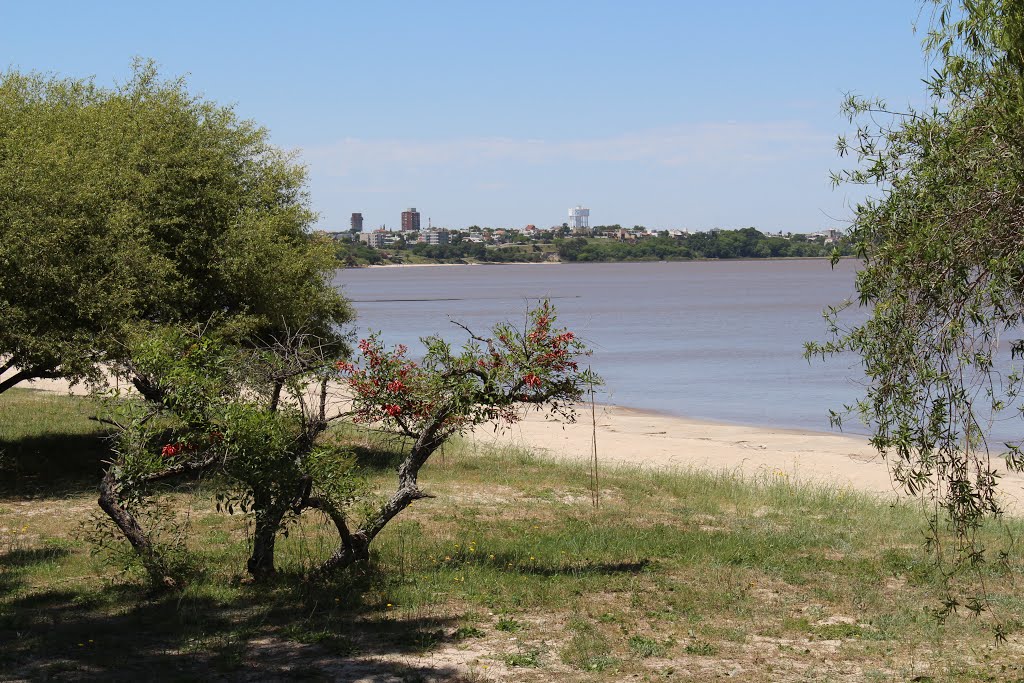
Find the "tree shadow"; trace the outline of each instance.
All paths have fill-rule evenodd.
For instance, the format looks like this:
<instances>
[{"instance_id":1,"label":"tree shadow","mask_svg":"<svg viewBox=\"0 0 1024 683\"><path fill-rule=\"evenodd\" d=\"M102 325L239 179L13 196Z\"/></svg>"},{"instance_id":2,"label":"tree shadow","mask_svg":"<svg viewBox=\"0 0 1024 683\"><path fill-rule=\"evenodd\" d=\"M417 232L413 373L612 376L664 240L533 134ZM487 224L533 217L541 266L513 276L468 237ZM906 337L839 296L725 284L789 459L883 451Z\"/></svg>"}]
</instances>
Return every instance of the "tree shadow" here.
<instances>
[{"instance_id":1,"label":"tree shadow","mask_svg":"<svg viewBox=\"0 0 1024 683\"><path fill-rule=\"evenodd\" d=\"M14 440L0 440L0 496L24 496L61 497L95 488L102 477L104 462L112 456L107 440L101 434L36 435Z\"/></svg>"},{"instance_id":2,"label":"tree shadow","mask_svg":"<svg viewBox=\"0 0 1024 683\"><path fill-rule=\"evenodd\" d=\"M50 545L40 548L16 548L0 553L0 594L9 593L13 591L21 585L21 575L25 570L35 566L60 560L70 555L70 550L63 546Z\"/></svg>"},{"instance_id":3,"label":"tree shadow","mask_svg":"<svg viewBox=\"0 0 1024 683\"><path fill-rule=\"evenodd\" d=\"M109 585L88 596L72 591L52 590L9 600L0 613L0 678L132 681L148 678L179 680L209 680L464 681L457 666L416 657L456 640L460 616L380 615L380 610L363 605L362 590L373 577L356 575L318 586L294 582L288 575L266 585L254 586L230 598L186 593L153 594L138 584ZM12 562L32 562L32 554L9 557ZM345 591L338 602L330 597L337 591ZM273 609L266 609L267 600L273 600Z\"/></svg>"},{"instance_id":4,"label":"tree shadow","mask_svg":"<svg viewBox=\"0 0 1024 683\"><path fill-rule=\"evenodd\" d=\"M364 445L349 443L348 446L360 467L371 472L390 472L395 471L405 457L405 453L401 448L401 444L396 444L392 446Z\"/></svg>"},{"instance_id":5,"label":"tree shadow","mask_svg":"<svg viewBox=\"0 0 1024 683\"><path fill-rule=\"evenodd\" d=\"M589 560L577 563L567 561L563 563L549 563L539 562L524 564L521 557L497 552L492 559L485 560L479 559L471 563L479 565L492 564L502 572L550 578L562 577L610 576L620 574L640 574L655 564L649 559L614 562L593 562Z\"/></svg>"}]
</instances>

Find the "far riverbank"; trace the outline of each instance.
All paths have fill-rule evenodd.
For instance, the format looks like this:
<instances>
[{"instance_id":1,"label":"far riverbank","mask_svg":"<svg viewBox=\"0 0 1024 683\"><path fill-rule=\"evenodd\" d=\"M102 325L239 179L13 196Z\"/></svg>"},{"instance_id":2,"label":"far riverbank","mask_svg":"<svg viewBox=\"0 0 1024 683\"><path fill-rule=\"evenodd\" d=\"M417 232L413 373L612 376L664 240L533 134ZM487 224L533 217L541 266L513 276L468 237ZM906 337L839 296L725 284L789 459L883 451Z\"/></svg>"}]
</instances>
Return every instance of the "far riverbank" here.
<instances>
[{"instance_id":1,"label":"far riverbank","mask_svg":"<svg viewBox=\"0 0 1024 683\"><path fill-rule=\"evenodd\" d=\"M757 258L711 259L636 260L624 261L604 261L588 262L576 261L572 262L562 261L520 262L475 262L453 263L403 263L373 264L353 266L338 266L342 270L370 268L370 269L389 268L415 268L449 266L542 266L565 265L580 265L618 263L644 264L683 263L716 262L767 262L790 261L798 262L813 261L831 261L830 257L816 256L808 257L779 257ZM854 256L844 256L839 260L846 261L854 261L859 260Z\"/></svg>"}]
</instances>

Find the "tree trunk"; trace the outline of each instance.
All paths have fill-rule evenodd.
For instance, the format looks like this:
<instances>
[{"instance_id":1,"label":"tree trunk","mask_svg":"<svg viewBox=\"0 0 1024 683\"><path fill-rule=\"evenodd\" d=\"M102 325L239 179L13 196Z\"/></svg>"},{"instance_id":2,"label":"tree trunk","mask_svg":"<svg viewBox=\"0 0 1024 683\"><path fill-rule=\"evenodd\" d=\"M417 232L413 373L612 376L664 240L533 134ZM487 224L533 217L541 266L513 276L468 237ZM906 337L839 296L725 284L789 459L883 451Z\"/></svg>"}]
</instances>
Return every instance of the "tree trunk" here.
<instances>
[{"instance_id":1,"label":"tree trunk","mask_svg":"<svg viewBox=\"0 0 1024 683\"><path fill-rule=\"evenodd\" d=\"M135 517L121 503L117 494L116 478L112 468L107 471L101 483L100 490L99 505L122 532L141 560L154 585L173 589L179 587L178 581L166 572L159 553L154 549L152 542Z\"/></svg>"},{"instance_id":2,"label":"tree trunk","mask_svg":"<svg viewBox=\"0 0 1024 683\"><path fill-rule=\"evenodd\" d=\"M393 495L371 519L367 520L363 528L349 536L346 543L347 528L339 527L342 543L332 556L320 566L318 573L322 575L351 565L369 559L369 545L388 523L415 500L430 497L418 488L418 472L432 454L444 441L447 437L437 433L444 416L438 418L422 433L413 446L408 456L398 469L399 486Z\"/></svg>"},{"instance_id":3,"label":"tree trunk","mask_svg":"<svg viewBox=\"0 0 1024 683\"><path fill-rule=\"evenodd\" d=\"M277 411L284 383L281 379L274 382L269 408L269 412L273 413Z\"/></svg>"},{"instance_id":4,"label":"tree trunk","mask_svg":"<svg viewBox=\"0 0 1024 683\"><path fill-rule=\"evenodd\" d=\"M255 501L256 512L252 554L247 563L247 570L254 579L261 579L271 576L275 571L274 558L276 537L284 515L283 510L261 501Z\"/></svg>"}]
</instances>

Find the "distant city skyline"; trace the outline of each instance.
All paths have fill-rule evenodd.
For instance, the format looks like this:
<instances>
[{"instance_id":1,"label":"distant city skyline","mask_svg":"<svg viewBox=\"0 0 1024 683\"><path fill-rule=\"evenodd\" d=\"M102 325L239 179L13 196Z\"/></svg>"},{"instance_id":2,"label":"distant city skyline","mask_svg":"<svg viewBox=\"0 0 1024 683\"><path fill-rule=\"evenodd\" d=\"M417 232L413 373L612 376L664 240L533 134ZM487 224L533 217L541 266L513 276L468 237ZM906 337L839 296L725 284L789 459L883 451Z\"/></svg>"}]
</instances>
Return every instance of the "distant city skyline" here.
<instances>
[{"instance_id":1,"label":"distant city skyline","mask_svg":"<svg viewBox=\"0 0 1024 683\"><path fill-rule=\"evenodd\" d=\"M437 226L553 224L565 222L566 208L580 204L592 209L591 224L636 224L673 228L742 227L809 232L843 224L862 192L831 189L827 173L842 163L832 150L836 136L851 129L837 112L845 91L886 98L896 107L923 100L921 79L930 74L912 24L928 25L916 0L865 0L855 6L810 1L705 3L581 1L485 4L457 1L433 3L305 3L299 8L260 1L239 5L186 1L164 5L53 3L8 5L0 32L0 64L75 77L94 75L102 86L127 79L132 56L152 57L169 77L186 74L192 91L221 103L236 103L238 113L270 128L274 144L296 152L309 169L311 205L320 215L319 228L344 229L353 213L363 213L365 226L398 225L402 209L414 205ZM564 40L567 31L578 38L570 49Z\"/></svg>"}]
</instances>

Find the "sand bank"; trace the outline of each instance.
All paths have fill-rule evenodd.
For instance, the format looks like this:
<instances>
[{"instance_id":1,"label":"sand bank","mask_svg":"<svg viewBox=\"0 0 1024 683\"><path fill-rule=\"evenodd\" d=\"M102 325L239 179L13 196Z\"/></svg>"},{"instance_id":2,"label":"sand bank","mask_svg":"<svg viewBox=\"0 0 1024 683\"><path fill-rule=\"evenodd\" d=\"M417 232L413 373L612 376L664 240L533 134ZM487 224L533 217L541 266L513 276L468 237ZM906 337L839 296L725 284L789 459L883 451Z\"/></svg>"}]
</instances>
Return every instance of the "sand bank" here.
<instances>
[{"instance_id":1,"label":"sand bank","mask_svg":"<svg viewBox=\"0 0 1024 683\"><path fill-rule=\"evenodd\" d=\"M373 264L362 267L371 268L407 268L430 267L452 267L481 266L486 267L508 265L560 265L561 261L543 261L539 262L483 262L461 263L412 263L390 264Z\"/></svg>"},{"instance_id":2,"label":"sand bank","mask_svg":"<svg viewBox=\"0 0 1024 683\"><path fill-rule=\"evenodd\" d=\"M905 498L891 478L886 464L864 437L834 433L736 425L690 419L614 406L597 406L597 443L599 463L606 466L624 464L654 469L724 470L748 476L786 477L789 481L818 483L876 494L888 500ZM548 421L535 413L503 433L494 433L491 428L478 429L473 437L479 443L516 444L553 457L587 461L591 457L593 428L588 405L576 424L564 424ZM1024 475L1005 473L999 484L1001 501L1005 509L1015 515L1024 515Z\"/></svg>"}]
</instances>

